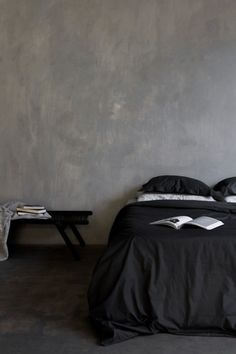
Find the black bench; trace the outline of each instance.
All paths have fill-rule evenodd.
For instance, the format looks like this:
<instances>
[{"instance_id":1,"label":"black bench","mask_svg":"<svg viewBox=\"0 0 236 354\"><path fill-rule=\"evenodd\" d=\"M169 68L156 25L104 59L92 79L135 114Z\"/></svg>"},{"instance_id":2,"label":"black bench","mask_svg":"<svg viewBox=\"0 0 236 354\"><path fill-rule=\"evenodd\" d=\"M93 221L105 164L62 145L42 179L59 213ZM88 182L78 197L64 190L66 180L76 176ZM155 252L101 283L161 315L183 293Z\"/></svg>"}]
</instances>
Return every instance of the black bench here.
<instances>
[{"instance_id":1,"label":"black bench","mask_svg":"<svg viewBox=\"0 0 236 354\"><path fill-rule=\"evenodd\" d=\"M85 247L85 242L80 233L76 225L85 225L89 224L88 216L92 215L92 211L72 211L50 210L47 212L51 215L50 219L18 219L12 221L13 226L21 224L50 224L55 225L57 229L62 237L66 245L67 245L75 259L79 260L80 256L78 251L71 241L66 231L66 228L70 228L70 229L77 239L81 247Z\"/></svg>"}]
</instances>

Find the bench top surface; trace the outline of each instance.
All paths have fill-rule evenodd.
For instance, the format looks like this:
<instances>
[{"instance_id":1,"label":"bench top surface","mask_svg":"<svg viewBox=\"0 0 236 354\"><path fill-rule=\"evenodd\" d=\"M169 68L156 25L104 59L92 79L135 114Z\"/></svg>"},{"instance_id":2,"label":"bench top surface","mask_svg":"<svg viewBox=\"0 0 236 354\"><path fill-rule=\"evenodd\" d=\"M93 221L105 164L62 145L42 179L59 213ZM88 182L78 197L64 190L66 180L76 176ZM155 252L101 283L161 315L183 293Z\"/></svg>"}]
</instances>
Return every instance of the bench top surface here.
<instances>
[{"instance_id":1,"label":"bench top surface","mask_svg":"<svg viewBox=\"0 0 236 354\"><path fill-rule=\"evenodd\" d=\"M92 211L87 211L83 210L79 211L73 210L48 210L47 212L50 214L52 218L47 219L35 218L23 218L12 220L13 222L22 223L28 223L35 224L39 223L46 224L53 224L57 222L76 224L87 224L89 223L88 218L88 216L93 214Z\"/></svg>"},{"instance_id":2,"label":"bench top surface","mask_svg":"<svg viewBox=\"0 0 236 354\"><path fill-rule=\"evenodd\" d=\"M47 210L47 212L51 215L92 215L92 211L78 210L79 211L75 210Z\"/></svg>"}]
</instances>

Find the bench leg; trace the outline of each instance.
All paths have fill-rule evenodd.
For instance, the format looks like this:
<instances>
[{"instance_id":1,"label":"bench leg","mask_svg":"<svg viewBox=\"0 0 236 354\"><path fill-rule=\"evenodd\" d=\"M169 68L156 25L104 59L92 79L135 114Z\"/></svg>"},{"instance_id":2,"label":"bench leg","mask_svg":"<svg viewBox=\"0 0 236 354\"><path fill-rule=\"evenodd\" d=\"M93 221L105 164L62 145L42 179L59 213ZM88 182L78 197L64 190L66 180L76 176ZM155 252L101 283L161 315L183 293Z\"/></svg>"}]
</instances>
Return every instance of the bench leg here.
<instances>
[{"instance_id":1,"label":"bench leg","mask_svg":"<svg viewBox=\"0 0 236 354\"><path fill-rule=\"evenodd\" d=\"M81 247L85 247L86 243L85 245L85 242L76 226L74 224L70 224L70 227L72 231L76 237L79 242Z\"/></svg>"},{"instance_id":2,"label":"bench leg","mask_svg":"<svg viewBox=\"0 0 236 354\"><path fill-rule=\"evenodd\" d=\"M73 256L76 260L79 260L80 258L79 254L66 233L64 228L62 224L57 224L59 223L55 224L59 232L67 246L70 250Z\"/></svg>"}]
</instances>

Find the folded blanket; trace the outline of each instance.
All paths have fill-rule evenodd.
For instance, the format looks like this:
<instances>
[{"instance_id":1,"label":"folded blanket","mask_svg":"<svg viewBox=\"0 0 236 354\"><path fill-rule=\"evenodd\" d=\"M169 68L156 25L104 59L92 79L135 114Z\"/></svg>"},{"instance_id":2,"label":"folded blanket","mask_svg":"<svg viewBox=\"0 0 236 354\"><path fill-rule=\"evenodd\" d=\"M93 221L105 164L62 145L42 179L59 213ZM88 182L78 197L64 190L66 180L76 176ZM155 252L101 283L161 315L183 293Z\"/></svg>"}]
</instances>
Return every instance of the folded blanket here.
<instances>
[{"instance_id":1,"label":"folded blanket","mask_svg":"<svg viewBox=\"0 0 236 354\"><path fill-rule=\"evenodd\" d=\"M7 239L8 237L11 219L13 212L5 206L1 206L0 209L0 261L3 261L7 259L8 257Z\"/></svg>"},{"instance_id":2,"label":"folded blanket","mask_svg":"<svg viewBox=\"0 0 236 354\"><path fill-rule=\"evenodd\" d=\"M7 242L10 226L11 220L22 219L36 218L37 219L47 219L52 217L47 213L42 214L44 215L30 215L18 216L17 212L16 211L17 207L21 207L25 204L23 202L15 201L14 202L10 202L1 206L0 207L0 261L3 261L8 259L8 253Z\"/></svg>"}]
</instances>

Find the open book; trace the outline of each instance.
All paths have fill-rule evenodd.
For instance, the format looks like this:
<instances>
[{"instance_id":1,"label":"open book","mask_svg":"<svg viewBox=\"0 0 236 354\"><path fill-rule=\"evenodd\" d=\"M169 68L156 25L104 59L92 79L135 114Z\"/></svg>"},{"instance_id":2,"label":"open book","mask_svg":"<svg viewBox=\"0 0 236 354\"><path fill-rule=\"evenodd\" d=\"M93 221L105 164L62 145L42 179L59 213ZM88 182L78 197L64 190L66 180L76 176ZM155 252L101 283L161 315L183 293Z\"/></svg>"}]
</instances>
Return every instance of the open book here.
<instances>
[{"instance_id":1,"label":"open book","mask_svg":"<svg viewBox=\"0 0 236 354\"><path fill-rule=\"evenodd\" d=\"M187 225L191 225L199 227L207 230L211 230L224 224L223 222L214 218L206 216L201 216L194 219L188 216L175 216L177 217L173 217L164 219L150 223L150 224L155 225L164 225L172 227L177 230L179 230L182 226Z\"/></svg>"}]
</instances>

